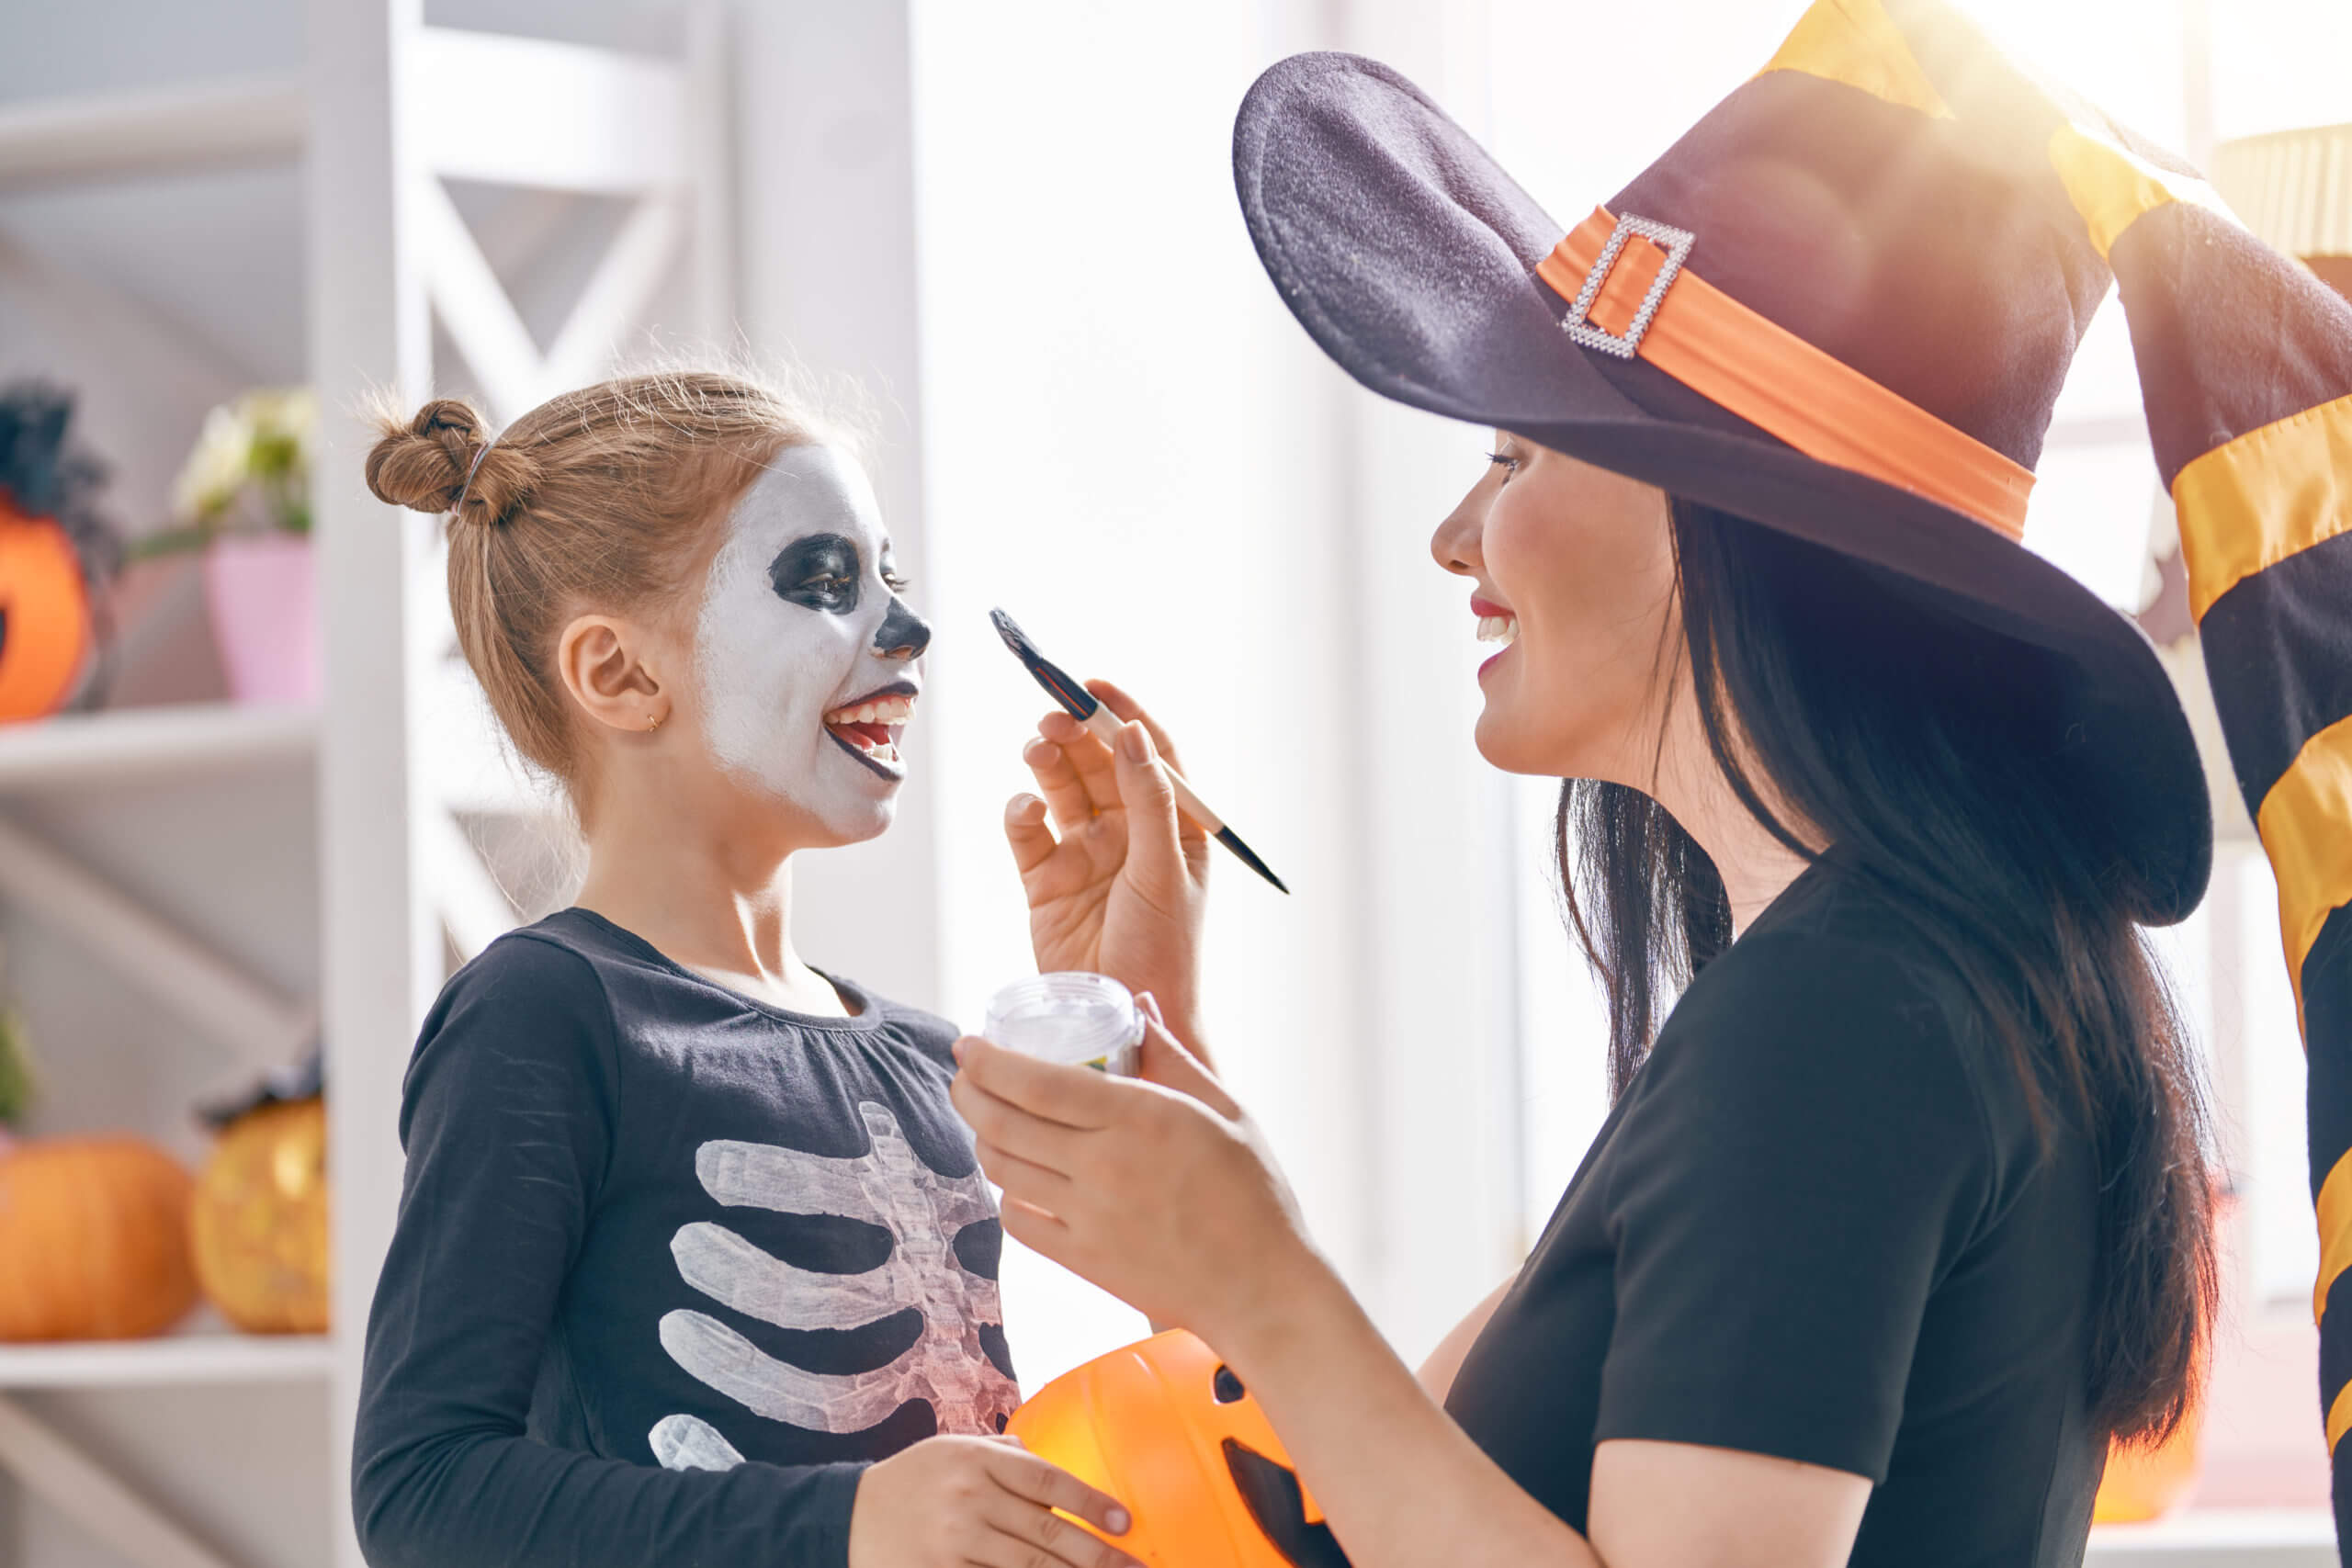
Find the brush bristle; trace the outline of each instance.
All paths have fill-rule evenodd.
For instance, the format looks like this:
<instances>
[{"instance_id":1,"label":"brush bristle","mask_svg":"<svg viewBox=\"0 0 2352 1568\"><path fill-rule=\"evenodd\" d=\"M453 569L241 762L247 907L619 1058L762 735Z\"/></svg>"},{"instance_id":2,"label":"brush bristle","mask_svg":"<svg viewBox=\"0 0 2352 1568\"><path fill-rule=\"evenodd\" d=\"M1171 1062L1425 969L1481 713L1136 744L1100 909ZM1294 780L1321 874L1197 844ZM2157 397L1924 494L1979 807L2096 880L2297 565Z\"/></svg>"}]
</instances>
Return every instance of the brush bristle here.
<instances>
[{"instance_id":1,"label":"brush bristle","mask_svg":"<svg viewBox=\"0 0 2352 1568\"><path fill-rule=\"evenodd\" d=\"M1035 647L1016 623L1001 608L993 608L989 613L990 621L1001 638L1010 649L1025 660L1037 657Z\"/></svg>"},{"instance_id":2,"label":"brush bristle","mask_svg":"<svg viewBox=\"0 0 2352 1568\"><path fill-rule=\"evenodd\" d=\"M1042 656L1015 622L1001 609L992 609L989 614L991 622L1006 646L1057 703L1081 721L1089 717L1100 702L1077 681Z\"/></svg>"}]
</instances>

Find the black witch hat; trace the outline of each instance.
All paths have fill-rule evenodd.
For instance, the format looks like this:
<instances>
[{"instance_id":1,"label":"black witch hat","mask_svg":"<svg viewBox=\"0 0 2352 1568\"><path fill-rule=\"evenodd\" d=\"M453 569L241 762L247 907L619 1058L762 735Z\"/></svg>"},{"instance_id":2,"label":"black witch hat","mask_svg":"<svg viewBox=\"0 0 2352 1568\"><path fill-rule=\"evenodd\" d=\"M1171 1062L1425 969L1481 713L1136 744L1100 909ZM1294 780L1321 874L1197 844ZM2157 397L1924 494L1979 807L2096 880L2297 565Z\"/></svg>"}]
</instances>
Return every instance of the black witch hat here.
<instances>
[{"instance_id":1,"label":"black witch hat","mask_svg":"<svg viewBox=\"0 0 2352 1568\"><path fill-rule=\"evenodd\" d=\"M2052 729L2111 850L2120 889L2137 919L2165 924L2195 907L2211 869L2211 816L2191 731L2164 666L2137 626L2021 544L2025 506L2052 411L2080 337L2111 279L2103 254L2073 205L2059 162L2071 136L2118 148L2150 170L2179 166L2066 96L2032 84L1936 0L1817 0L1763 72L1743 84L1621 192L1570 224L1554 220L1416 86L1382 64L1341 53L1296 55L1266 72L1241 107L1233 150L1241 206L1261 257L1285 302L1323 348L1367 388L1434 413L1490 426L1873 564L1912 592L2050 655Z\"/></svg>"}]
</instances>

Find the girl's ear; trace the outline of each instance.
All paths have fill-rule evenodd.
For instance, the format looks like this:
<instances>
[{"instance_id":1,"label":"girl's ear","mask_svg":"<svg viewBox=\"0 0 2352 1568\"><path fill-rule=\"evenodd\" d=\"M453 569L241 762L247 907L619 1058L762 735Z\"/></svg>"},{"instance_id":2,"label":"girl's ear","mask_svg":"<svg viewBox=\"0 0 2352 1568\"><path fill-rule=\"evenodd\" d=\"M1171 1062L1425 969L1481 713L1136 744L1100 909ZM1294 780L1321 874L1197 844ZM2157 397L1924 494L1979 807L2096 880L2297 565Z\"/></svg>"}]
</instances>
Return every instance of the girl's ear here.
<instances>
[{"instance_id":1,"label":"girl's ear","mask_svg":"<svg viewBox=\"0 0 2352 1568\"><path fill-rule=\"evenodd\" d=\"M657 672L644 660L645 629L627 620L600 615L577 616L566 626L558 642L557 665L562 683L573 701L594 722L622 732L648 732L657 728L671 710L671 698Z\"/></svg>"}]
</instances>

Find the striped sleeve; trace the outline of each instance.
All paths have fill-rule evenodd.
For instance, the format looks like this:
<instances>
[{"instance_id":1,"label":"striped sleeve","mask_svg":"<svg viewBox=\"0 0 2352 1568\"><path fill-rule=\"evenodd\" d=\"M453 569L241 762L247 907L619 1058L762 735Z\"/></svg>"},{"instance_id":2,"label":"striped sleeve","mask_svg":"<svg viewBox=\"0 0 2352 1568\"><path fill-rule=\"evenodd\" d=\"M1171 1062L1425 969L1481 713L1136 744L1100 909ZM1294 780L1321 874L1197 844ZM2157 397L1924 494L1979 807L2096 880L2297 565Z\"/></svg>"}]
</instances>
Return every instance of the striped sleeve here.
<instances>
[{"instance_id":1,"label":"striped sleeve","mask_svg":"<svg viewBox=\"0 0 2352 1568\"><path fill-rule=\"evenodd\" d=\"M2052 154L2077 209L2108 252L2127 311L2156 460L2177 509L2191 604L2234 775L2277 877L2281 952L2296 995L2307 1056L2309 1148L2322 1257L2313 1302L2321 1330L2320 1404L2335 1467L2334 1498L2340 1540L2352 1529L2352 306L2300 265L2268 249L2182 180L2079 133Z\"/></svg>"}]
</instances>

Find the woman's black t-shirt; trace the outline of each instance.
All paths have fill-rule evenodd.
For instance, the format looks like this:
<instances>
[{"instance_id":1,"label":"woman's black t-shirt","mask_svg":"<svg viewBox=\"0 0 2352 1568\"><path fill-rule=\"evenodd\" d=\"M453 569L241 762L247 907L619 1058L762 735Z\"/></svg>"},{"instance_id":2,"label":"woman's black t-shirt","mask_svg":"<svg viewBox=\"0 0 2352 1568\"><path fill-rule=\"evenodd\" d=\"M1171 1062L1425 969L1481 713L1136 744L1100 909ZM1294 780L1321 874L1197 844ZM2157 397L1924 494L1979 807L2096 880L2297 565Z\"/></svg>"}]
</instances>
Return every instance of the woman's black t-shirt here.
<instances>
[{"instance_id":1,"label":"woman's black t-shirt","mask_svg":"<svg viewBox=\"0 0 2352 1568\"><path fill-rule=\"evenodd\" d=\"M1849 1562L1872 1568L2044 1568L2080 1562L2106 1444L2086 1426L2088 1314L2096 1256L2097 1177L2086 1141L2055 1115L2043 1143L2014 1071L1935 946L1833 855L1816 863L1692 982L1583 1162L1530 1258L1466 1358L1446 1404L1464 1430L1525 1489L1579 1530L1586 1527L1594 1450L1608 1439L1656 1439L1773 1455L1866 1476L1874 1485Z\"/></svg>"}]
</instances>

